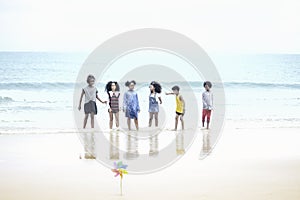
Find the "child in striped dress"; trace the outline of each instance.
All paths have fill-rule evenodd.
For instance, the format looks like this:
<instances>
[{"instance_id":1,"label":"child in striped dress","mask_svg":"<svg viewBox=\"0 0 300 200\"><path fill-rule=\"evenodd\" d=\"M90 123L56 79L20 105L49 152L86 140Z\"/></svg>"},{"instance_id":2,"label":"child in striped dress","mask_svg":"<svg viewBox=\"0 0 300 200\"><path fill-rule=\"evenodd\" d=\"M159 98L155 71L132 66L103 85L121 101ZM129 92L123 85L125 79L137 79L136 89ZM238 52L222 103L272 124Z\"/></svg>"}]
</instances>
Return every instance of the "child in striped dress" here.
<instances>
[{"instance_id":1,"label":"child in striped dress","mask_svg":"<svg viewBox=\"0 0 300 200\"><path fill-rule=\"evenodd\" d=\"M119 105L120 89L118 83L115 81L109 81L106 85L105 89L108 95L109 99L109 109L108 109L110 121L109 124L110 129L114 128L113 127L113 117L115 117L116 128L118 129L119 127Z\"/></svg>"}]
</instances>

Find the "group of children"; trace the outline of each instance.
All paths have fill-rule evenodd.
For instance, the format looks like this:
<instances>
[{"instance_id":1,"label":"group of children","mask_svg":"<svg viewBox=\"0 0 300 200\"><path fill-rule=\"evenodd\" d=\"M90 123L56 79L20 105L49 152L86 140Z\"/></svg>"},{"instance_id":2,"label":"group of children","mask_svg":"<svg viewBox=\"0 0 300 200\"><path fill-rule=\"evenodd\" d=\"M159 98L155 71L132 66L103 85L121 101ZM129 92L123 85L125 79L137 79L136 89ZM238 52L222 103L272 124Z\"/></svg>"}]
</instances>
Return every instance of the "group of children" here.
<instances>
[{"instance_id":1,"label":"group of children","mask_svg":"<svg viewBox=\"0 0 300 200\"><path fill-rule=\"evenodd\" d=\"M78 109L81 110L81 107L83 96L85 96L84 110L85 114L83 128L86 128L88 118L89 114L91 118L91 128L94 128L94 117L97 113L96 99L105 104L108 102L107 101L103 101L99 98L97 88L94 86L95 82L95 78L93 75L89 75L87 78L88 85L82 89ZM123 110L127 119L128 130L131 130L131 119L133 119L137 131L139 129L138 120L138 114L140 110L138 95L134 90L136 83L133 79L132 81L127 81L124 85L128 87L128 91L125 92L123 98ZM109 107L108 111L110 120L109 125L111 130L113 126L113 119L115 118L116 127L119 128L119 117L120 105L119 107L120 89L119 84L115 81L109 81L106 85L105 90L107 93L109 101ZM155 126L158 127L158 122L159 104L162 104L161 94L162 88L160 84L156 81L152 81L149 86L150 91L149 98L149 127L153 126L152 125L153 117L155 120ZM207 125L207 130L209 127L210 118L211 114L211 110L213 109L213 96L211 90L210 90L212 86L211 82L207 81L203 85L205 89L202 95L203 106L202 119L202 124L204 128L205 119L206 119ZM177 85L172 88L172 92L164 94L169 95L175 95L176 99L176 104L175 131L177 130L178 122L180 118L182 129L184 129L184 122L183 117L185 113L185 102L182 95L179 93L180 89Z\"/></svg>"}]
</instances>

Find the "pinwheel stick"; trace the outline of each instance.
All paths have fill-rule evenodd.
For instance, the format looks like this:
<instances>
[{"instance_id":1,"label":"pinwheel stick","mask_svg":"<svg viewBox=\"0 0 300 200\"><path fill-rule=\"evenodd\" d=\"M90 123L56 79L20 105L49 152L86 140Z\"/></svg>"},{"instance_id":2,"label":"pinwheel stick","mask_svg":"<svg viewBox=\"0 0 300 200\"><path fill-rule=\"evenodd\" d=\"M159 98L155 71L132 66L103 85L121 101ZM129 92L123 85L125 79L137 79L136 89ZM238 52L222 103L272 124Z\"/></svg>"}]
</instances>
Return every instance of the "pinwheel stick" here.
<instances>
[{"instance_id":1,"label":"pinwheel stick","mask_svg":"<svg viewBox=\"0 0 300 200\"><path fill-rule=\"evenodd\" d=\"M121 197L123 195L122 190L122 180L123 178L121 176L120 185Z\"/></svg>"},{"instance_id":2,"label":"pinwheel stick","mask_svg":"<svg viewBox=\"0 0 300 200\"><path fill-rule=\"evenodd\" d=\"M121 196L123 195L122 188L122 184L123 176L124 174L128 174L127 170L126 172L127 165L123 165L121 161L117 162L119 163L114 162L114 168L110 170L115 173L115 177L120 176L120 190Z\"/></svg>"}]
</instances>

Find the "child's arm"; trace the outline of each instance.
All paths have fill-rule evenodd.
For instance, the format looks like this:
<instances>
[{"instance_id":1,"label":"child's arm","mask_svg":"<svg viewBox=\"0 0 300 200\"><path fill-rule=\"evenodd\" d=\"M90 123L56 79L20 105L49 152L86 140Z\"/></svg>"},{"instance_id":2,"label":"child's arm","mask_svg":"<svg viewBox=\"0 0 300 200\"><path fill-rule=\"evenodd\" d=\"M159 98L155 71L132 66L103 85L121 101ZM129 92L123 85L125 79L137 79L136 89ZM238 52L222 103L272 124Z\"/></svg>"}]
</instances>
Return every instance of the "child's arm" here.
<instances>
[{"instance_id":1,"label":"child's arm","mask_svg":"<svg viewBox=\"0 0 300 200\"><path fill-rule=\"evenodd\" d=\"M79 102L78 110L80 111L81 109L81 105L83 96L85 93L83 89L82 90Z\"/></svg>"},{"instance_id":2,"label":"child's arm","mask_svg":"<svg viewBox=\"0 0 300 200\"><path fill-rule=\"evenodd\" d=\"M202 93L202 100L204 107L207 107L207 103L205 99L205 95L206 94Z\"/></svg>"},{"instance_id":3,"label":"child's arm","mask_svg":"<svg viewBox=\"0 0 300 200\"><path fill-rule=\"evenodd\" d=\"M111 95L109 91L108 95L109 103L108 102L109 112L112 112L111 105L111 96L109 95Z\"/></svg>"},{"instance_id":4,"label":"child's arm","mask_svg":"<svg viewBox=\"0 0 300 200\"><path fill-rule=\"evenodd\" d=\"M180 101L182 101L183 105L183 114L185 114L185 102L181 94L179 97Z\"/></svg>"},{"instance_id":5,"label":"child's arm","mask_svg":"<svg viewBox=\"0 0 300 200\"><path fill-rule=\"evenodd\" d=\"M107 102L108 101L103 101L99 98L98 94L96 94L96 98L102 103L106 104Z\"/></svg>"},{"instance_id":6,"label":"child's arm","mask_svg":"<svg viewBox=\"0 0 300 200\"><path fill-rule=\"evenodd\" d=\"M210 106L212 111L213 107L213 92L211 95L211 105Z\"/></svg>"},{"instance_id":7,"label":"child's arm","mask_svg":"<svg viewBox=\"0 0 300 200\"><path fill-rule=\"evenodd\" d=\"M139 104L138 95L136 94L137 107L137 111L140 112L140 108Z\"/></svg>"},{"instance_id":8,"label":"child's arm","mask_svg":"<svg viewBox=\"0 0 300 200\"><path fill-rule=\"evenodd\" d=\"M124 113L127 108L127 95L128 94L124 93L123 100L123 109Z\"/></svg>"},{"instance_id":9,"label":"child's arm","mask_svg":"<svg viewBox=\"0 0 300 200\"><path fill-rule=\"evenodd\" d=\"M169 92L164 93L167 95L174 95L174 93L172 92L167 93Z\"/></svg>"},{"instance_id":10,"label":"child's arm","mask_svg":"<svg viewBox=\"0 0 300 200\"><path fill-rule=\"evenodd\" d=\"M158 98L160 102L161 105L162 103L161 97L158 97Z\"/></svg>"}]
</instances>

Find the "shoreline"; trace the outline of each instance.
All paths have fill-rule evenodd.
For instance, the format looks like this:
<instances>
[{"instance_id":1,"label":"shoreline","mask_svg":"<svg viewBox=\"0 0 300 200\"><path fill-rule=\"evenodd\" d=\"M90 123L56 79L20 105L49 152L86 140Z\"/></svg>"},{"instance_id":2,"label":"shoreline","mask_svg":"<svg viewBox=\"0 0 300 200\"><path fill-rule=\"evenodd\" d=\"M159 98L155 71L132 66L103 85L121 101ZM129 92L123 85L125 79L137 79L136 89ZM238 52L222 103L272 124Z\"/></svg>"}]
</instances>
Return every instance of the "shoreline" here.
<instances>
[{"instance_id":1,"label":"shoreline","mask_svg":"<svg viewBox=\"0 0 300 200\"><path fill-rule=\"evenodd\" d=\"M242 119L238 120L226 119L224 121L224 125L222 126L230 127L230 129L235 130L245 130L252 129L250 130L273 129L300 129L300 125L296 125L299 119L287 119L284 121L273 121L257 119L252 120ZM0 136L5 135L28 135L59 134L77 134L78 130L83 131L89 131L94 130L89 128L85 129L67 128L53 129L45 127L41 128L37 128L33 129L27 128L20 129L18 128L14 128L11 130L0 130ZM110 131L108 127L106 122L104 125L104 130L98 131L101 132L106 132ZM174 127L169 126L171 127L167 127L163 130L168 131ZM196 130L200 132L202 128L200 125ZM95 128L96 132L99 129Z\"/></svg>"}]
</instances>

